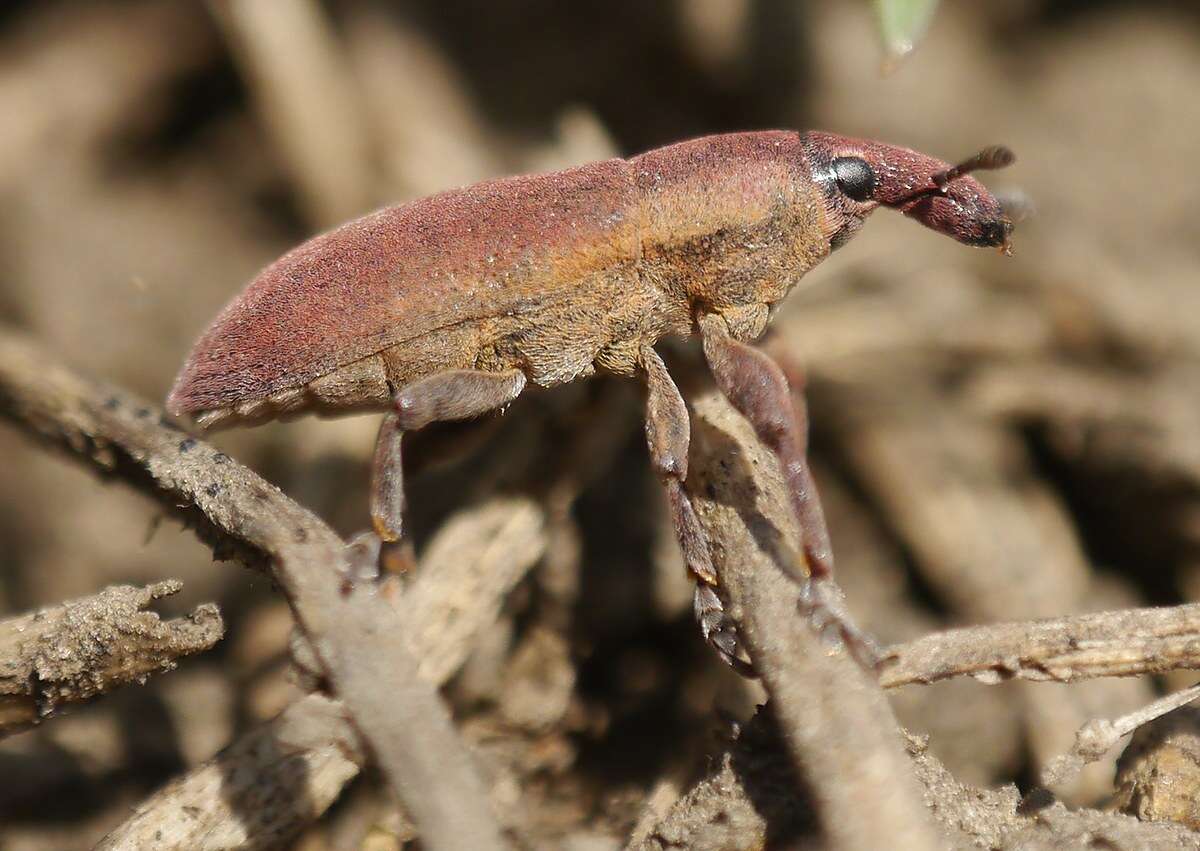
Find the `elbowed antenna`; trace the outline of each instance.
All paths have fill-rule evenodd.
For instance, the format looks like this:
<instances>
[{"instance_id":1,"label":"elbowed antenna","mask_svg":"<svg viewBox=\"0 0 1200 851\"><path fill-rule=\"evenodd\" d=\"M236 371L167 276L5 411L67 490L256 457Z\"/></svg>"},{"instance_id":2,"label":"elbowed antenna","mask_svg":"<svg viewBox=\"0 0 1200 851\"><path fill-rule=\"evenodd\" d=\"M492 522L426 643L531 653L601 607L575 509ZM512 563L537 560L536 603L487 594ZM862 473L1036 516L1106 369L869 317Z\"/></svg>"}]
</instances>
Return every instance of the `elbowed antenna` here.
<instances>
[{"instance_id":1,"label":"elbowed antenna","mask_svg":"<svg viewBox=\"0 0 1200 851\"><path fill-rule=\"evenodd\" d=\"M937 173L932 176L933 181L940 191L945 192L946 187L954 180L973 171L984 170L998 170L1009 166L1015 162L1016 158L1014 152L1006 146L1000 145L994 145L985 148L973 156L961 162L942 172Z\"/></svg>"},{"instance_id":2,"label":"elbowed antenna","mask_svg":"<svg viewBox=\"0 0 1200 851\"><path fill-rule=\"evenodd\" d=\"M902 204L922 195L937 191L944 195L952 182L974 171L1003 169L1013 164L1016 159L1015 153L1008 147L1001 145L994 145L986 147L970 157L942 171L933 173L930 178L934 186L914 190L911 194L889 202L890 206Z\"/></svg>"}]
</instances>

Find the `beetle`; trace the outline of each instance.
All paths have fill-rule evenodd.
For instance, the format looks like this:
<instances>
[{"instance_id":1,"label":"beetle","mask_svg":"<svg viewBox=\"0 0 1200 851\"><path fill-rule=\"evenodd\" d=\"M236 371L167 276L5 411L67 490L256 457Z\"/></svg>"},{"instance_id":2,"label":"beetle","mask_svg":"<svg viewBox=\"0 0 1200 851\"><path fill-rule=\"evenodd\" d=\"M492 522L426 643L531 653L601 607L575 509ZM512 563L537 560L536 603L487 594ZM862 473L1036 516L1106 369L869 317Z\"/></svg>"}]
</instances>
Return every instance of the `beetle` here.
<instances>
[{"instance_id":1,"label":"beetle","mask_svg":"<svg viewBox=\"0 0 1200 851\"><path fill-rule=\"evenodd\" d=\"M646 433L652 465L667 491L670 514L688 569L696 582L695 612L704 636L731 665L738 663L737 637L723 611L708 545L686 491L689 421L684 401L654 346L662 337L698 335L716 383L779 460L803 534L806 569L798 568L813 619L835 624L852 643L861 639L838 605L828 536L805 456L806 424L792 404L784 374L764 353L747 344L764 332L772 311L807 271L853 237L873 210L886 206L964 244L1008 249L1013 227L1002 206L969 172L1007 166L1014 155L997 145L955 165L906 148L829 133L778 130L708 136L661 147L631 158L606 160L552 173L491 180L376 212L315 237L268 266L219 315L189 355L167 400L168 410L210 429L298 415L385 411L372 466L371 517L383 564L403 539L404 490L401 457L402 435L434 422L477 417L510 404L529 382L548 388L602 371L640 377L647 386Z\"/></svg>"}]
</instances>

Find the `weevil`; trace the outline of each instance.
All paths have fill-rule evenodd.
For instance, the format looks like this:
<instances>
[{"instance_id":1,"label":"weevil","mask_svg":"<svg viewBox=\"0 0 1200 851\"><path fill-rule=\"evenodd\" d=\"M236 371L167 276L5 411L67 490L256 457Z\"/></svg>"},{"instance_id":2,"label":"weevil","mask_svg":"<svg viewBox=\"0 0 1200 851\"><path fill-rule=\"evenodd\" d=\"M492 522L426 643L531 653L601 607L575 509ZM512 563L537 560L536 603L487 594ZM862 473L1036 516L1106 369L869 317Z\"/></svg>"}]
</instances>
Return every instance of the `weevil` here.
<instances>
[{"instance_id":1,"label":"weevil","mask_svg":"<svg viewBox=\"0 0 1200 851\"><path fill-rule=\"evenodd\" d=\"M773 310L806 272L853 237L873 210L886 206L962 243L1008 249L1012 225L999 202L969 172L1007 166L1014 156L996 145L956 165L902 147L823 132L765 131L709 136L662 147L628 159L611 159L552 173L488 181L375 212L307 241L266 268L224 309L194 347L168 398L168 409L212 429L314 412L329 415L368 410L384 411L372 468L371 517L383 559L403 541L404 489L400 452L403 434L435 422L474 418L509 405L529 382L548 388L602 371L640 378L647 387L646 434L652 466L666 488L669 511L689 571L696 583L695 612L703 635L731 665L740 661L736 635L723 610L708 543L685 488L690 434L687 407L654 346L664 337L698 335L715 382L780 462L804 540L803 599L815 621L835 624L853 643L861 639L837 604L828 534L805 457L806 423L777 364L748 343L763 334Z\"/></svg>"}]
</instances>

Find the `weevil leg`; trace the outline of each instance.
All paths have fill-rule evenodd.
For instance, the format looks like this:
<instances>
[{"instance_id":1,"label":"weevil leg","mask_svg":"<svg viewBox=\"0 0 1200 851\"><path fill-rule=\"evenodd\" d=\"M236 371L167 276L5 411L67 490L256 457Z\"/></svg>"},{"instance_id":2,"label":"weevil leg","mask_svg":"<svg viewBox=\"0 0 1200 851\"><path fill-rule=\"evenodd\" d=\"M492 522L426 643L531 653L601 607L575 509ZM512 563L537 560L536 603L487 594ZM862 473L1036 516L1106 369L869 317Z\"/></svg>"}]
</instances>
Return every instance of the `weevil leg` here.
<instances>
[{"instance_id":1,"label":"weevil leg","mask_svg":"<svg viewBox=\"0 0 1200 851\"><path fill-rule=\"evenodd\" d=\"M704 314L698 317L705 356L718 387L733 406L750 422L761 442L775 454L781 467L802 536L807 572L799 565L790 565L793 577L802 588L799 606L822 636L834 630L863 667L873 668L879 659L874 640L853 623L844 604L844 598L833 577L833 556L823 512L807 460L807 412L802 398L793 399L782 370L766 353L731 338L724 319L716 314Z\"/></svg>"},{"instance_id":2,"label":"weevil leg","mask_svg":"<svg viewBox=\"0 0 1200 851\"><path fill-rule=\"evenodd\" d=\"M382 575L407 573L415 566L412 551L405 541L403 523L406 503L403 478L402 447L403 431L398 413L394 410L385 415L378 434L373 460L370 493L370 512L377 548L373 559Z\"/></svg>"},{"instance_id":3,"label":"weevil leg","mask_svg":"<svg viewBox=\"0 0 1200 851\"><path fill-rule=\"evenodd\" d=\"M667 491L669 509L686 565L696 583L694 611L703 636L727 664L746 676L753 676L753 667L741 655L735 626L726 613L716 590L718 579L712 563L707 539L683 485L686 479L690 441L690 420L682 397L657 353L648 347L640 354L648 386L646 432L653 467Z\"/></svg>"},{"instance_id":4,"label":"weevil leg","mask_svg":"<svg viewBox=\"0 0 1200 851\"><path fill-rule=\"evenodd\" d=\"M490 372L479 370L454 370L436 374L401 387L393 395L393 408L385 417L379 432L373 461L370 505L372 525L379 542L377 561L380 571L385 574L406 572L412 566L413 556L404 535L405 496L402 457L403 433L417 430L435 422L469 419L503 407L517 398L527 382L524 373L515 369L501 372Z\"/></svg>"},{"instance_id":5,"label":"weevil leg","mask_svg":"<svg viewBox=\"0 0 1200 851\"><path fill-rule=\"evenodd\" d=\"M477 370L451 370L420 379L398 389L393 396L393 406L398 418L397 425L403 431L415 431L432 423L470 419L503 407L515 400L526 386L526 377L519 368L496 372Z\"/></svg>"}]
</instances>

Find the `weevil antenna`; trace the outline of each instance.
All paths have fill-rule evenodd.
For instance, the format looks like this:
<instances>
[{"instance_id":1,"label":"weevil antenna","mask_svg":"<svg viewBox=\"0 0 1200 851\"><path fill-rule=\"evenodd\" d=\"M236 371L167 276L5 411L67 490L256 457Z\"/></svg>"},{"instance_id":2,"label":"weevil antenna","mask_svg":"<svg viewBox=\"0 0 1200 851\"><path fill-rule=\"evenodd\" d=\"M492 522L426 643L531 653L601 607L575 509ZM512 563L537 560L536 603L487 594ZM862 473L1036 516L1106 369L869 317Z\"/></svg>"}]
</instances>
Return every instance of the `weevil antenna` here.
<instances>
[{"instance_id":1,"label":"weevil antenna","mask_svg":"<svg viewBox=\"0 0 1200 851\"><path fill-rule=\"evenodd\" d=\"M889 202L888 206L898 206L923 195L938 192L944 194L952 182L974 171L1002 169L1012 164L1016 158L1012 150L1004 145L994 145L987 147L970 157L949 168L932 174L930 178L933 185L914 190L910 194Z\"/></svg>"},{"instance_id":2,"label":"weevil antenna","mask_svg":"<svg viewBox=\"0 0 1200 851\"><path fill-rule=\"evenodd\" d=\"M950 183L962 176L977 170L995 170L1004 168L1015 162L1015 155L1011 149L1001 145L995 145L984 148L976 154L945 170L934 174L931 178L936 187L943 192Z\"/></svg>"}]
</instances>

